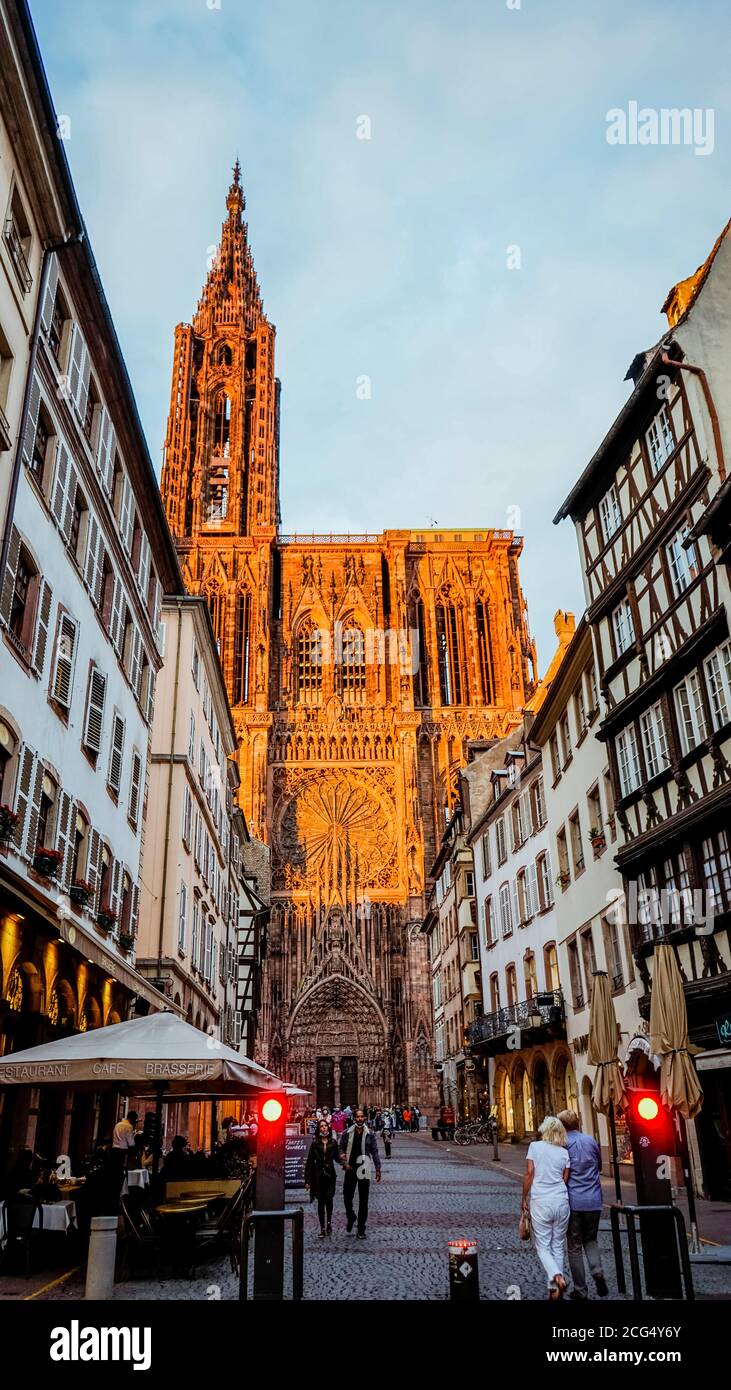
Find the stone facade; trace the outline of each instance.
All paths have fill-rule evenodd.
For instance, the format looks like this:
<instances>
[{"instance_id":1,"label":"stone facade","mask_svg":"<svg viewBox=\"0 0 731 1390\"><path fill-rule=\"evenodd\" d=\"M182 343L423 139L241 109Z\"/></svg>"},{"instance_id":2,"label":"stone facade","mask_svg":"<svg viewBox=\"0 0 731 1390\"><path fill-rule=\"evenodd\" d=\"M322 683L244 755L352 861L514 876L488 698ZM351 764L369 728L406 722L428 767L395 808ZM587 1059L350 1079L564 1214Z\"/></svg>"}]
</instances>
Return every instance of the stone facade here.
<instances>
[{"instance_id":1,"label":"stone facade","mask_svg":"<svg viewBox=\"0 0 731 1390\"><path fill-rule=\"evenodd\" d=\"M521 540L509 531L392 531L377 535L281 535L279 509L279 385L274 375L274 329L264 315L243 220L244 199L237 165L229 192L221 242L193 322L176 329L173 383L162 488L187 585L207 596L240 742L241 803L252 830L272 846L272 906L260 1028L262 1058L326 1100L410 1098L433 1103L435 1090L428 960L418 927L424 915L424 866L432 863L454 803L467 740L501 737L517 724L534 687L534 655L518 573Z\"/></svg>"}]
</instances>

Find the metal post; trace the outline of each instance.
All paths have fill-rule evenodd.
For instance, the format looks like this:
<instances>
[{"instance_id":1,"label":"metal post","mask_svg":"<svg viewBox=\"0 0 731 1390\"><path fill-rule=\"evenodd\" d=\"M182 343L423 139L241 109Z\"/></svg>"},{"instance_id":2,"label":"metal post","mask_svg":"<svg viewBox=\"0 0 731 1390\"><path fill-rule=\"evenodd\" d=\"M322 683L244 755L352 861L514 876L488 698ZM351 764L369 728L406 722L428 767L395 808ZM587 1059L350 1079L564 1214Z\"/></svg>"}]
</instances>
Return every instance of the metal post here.
<instances>
[{"instance_id":1,"label":"metal post","mask_svg":"<svg viewBox=\"0 0 731 1390\"><path fill-rule=\"evenodd\" d=\"M626 1284L619 1224L619 1210L613 1205L610 1209L610 1219L618 1292L624 1295L626 1291Z\"/></svg>"},{"instance_id":2,"label":"metal post","mask_svg":"<svg viewBox=\"0 0 731 1390\"><path fill-rule=\"evenodd\" d=\"M85 1300L107 1301L113 1297L116 1254L118 1216L92 1216L86 1275Z\"/></svg>"},{"instance_id":3,"label":"metal post","mask_svg":"<svg viewBox=\"0 0 731 1390\"><path fill-rule=\"evenodd\" d=\"M155 1088L156 1092L155 1121L155 1136L153 1150L152 1178L156 1178L158 1174L162 1144L162 1114L164 1083L157 1083Z\"/></svg>"},{"instance_id":4,"label":"metal post","mask_svg":"<svg viewBox=\"0 0 731 1390\"><path fill-rule=\"evenodd\" d=\"M634 1210L629 1208L626 1212L630 1262L633 1287L633 1294L636 1301L643 1301L642 1286L637 1241L637 1236L634 1218Z\"/></svg>"},{"instance_id":5,"label":"metal post","mask_svg":"<svg viewBox=\"0 0 731 1390\"><path fill-rule=\"evenodd\" d=\"M303 1297L304 1212L304 1208L299 1208L293 1219L292 1253L293 1267L293 1300L301 1301Z\"/></svg>"},{"instance_id":6,"label":"metal post","mask_svg":"<svg viewBox=\"0 0 731 1390\"><path fill-rule=\"evenodd\" d=\"M619 1172L618 1145L617 1141L615 1112L613 1099L610 1104L607 1116L610 1135L610 1141L612 1160L614 1172L616 1199L618 1203L622 1204L622 1197L621 1182Z\"/></svg>"},{"instance_id":7,"label":"metal post","mask_svg":"<svg viewBox=\"0 0 731 1390\"><path fill-rule=\"evenodd\" d=\"M677 1111L678 1122L681 1142L681 1159L688 1204L688 1209L691 1237L691 1249L694 1253L698 1253L700 1249L695 1201L686 1123L681 1113Z\"/></svg>"}]
</instances>

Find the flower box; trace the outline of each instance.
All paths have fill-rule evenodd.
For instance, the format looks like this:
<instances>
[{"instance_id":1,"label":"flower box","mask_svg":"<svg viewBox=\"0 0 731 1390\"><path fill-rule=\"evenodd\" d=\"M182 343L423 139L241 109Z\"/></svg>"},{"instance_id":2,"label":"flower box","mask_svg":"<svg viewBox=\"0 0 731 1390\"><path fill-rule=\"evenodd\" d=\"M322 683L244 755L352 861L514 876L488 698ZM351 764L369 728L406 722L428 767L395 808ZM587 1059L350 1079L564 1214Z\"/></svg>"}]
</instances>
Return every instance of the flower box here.
<instances>
[{"instance_id":1,"label":"flower box","mask_svg":"<svg viewBox=\"0 0 731 1390\"><path fill-rule=\"evenodd\" d=\"M18 823L19 817L18 813L14 812L9 806L4 805L0 807L0 843L8 844L14 835Z\"/></svg>"},{"instance_id":2,"label":"flower box","mask_svg":"<svg viewBox=\"0 0 731 1390\"><path fill-rule=\"evenodd\" d=\"M33 866L38 873L47 878L56 878L63 864L63 855L61 851L40 846L36 850L33 861Z\"/></svg>"},{"instance_id":3,"label":"flower box","mask_svg":"<svg viewBox=\"0 0 731 1390\"><path fill-rule=\"evenodd\" d=\"M102 904L99 909L96 919L97 924L102 931L108 932L112 930L116 923L116 914L108 904Z\"/></svg>"},{"instance_id":4,"label":"flower box","mask_svg":"<svg viewBox=\"0 0 731 1390\"><path fill-rule=\"evenodd\" d=\"M122 950L129 953L133 948L135 943L135 936L129 932L120 932L119 937L119 944Z\"/></svg>"},{"instance_id":5,"label":"flower box","mask_svg":"<svg viewBox=\"0 0 731 1390\"><path fill-rule=\"evenodd\" d=\"M557 887L564 888L570 884L571 880L570 872L566 871L558 874L556 881Z\"/></svg>"},{"instance_id":6,"label":"flower box","mask_svg":"<svg viewBox=\"0 0 731 1390\"><path fill-rule=\"evenodd\" d=\"M86 907L91 899L93 894L93 885L87 881L81 880L77 880L71 886L69 890L69 895L72 902L76 905L82 908Z\"/></svg>"}]
</instances>

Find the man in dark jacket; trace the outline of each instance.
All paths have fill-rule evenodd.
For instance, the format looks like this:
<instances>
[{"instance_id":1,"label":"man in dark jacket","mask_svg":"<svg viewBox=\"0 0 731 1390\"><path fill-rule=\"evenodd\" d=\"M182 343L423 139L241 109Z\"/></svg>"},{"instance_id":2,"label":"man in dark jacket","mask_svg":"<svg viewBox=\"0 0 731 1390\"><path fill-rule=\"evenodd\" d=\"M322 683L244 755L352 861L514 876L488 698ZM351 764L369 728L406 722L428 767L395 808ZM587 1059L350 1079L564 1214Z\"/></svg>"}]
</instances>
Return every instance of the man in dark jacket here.
<instances>
[{"instance_id":1,"label":"man in dark jacket","mask_svg":"<svg viewBox=\"0 0 731 1390\"><path fill-rule=\"evenodd\" d=\"M343 1193L347 1219L347 1231L351 1232L357 1220L352 1203L357 1186L358 1191L357 1238L365 1239L371 1176L374 1168L377 1182L381 1182L381 1163L376 1137L367 1126L363 1109L359 1108L355 1113L355 1122L342 1136L340 1143L340 1153L345 1172Z\"/></svg>"}]
</instances>

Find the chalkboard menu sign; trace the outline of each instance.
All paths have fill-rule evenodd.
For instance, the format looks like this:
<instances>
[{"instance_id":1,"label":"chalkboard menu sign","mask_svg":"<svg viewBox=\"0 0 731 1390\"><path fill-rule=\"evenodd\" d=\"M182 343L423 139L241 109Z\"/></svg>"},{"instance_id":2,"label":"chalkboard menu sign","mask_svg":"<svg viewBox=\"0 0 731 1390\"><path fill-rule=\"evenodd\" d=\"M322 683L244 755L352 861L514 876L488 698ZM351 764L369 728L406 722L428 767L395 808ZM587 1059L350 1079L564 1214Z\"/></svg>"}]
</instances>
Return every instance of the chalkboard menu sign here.
<instances>
[{"instance_id":1,"label":"chalkboard menu sign","mask_svg":"<svg viewBox=\"0 0 731 1390\"><path fill-rule=\"evenodd\" d=\"M285 1134L285 1188L302 1188L305 1184L304 1173L308 1154L314 1136L298 1134Z\"/></svg>"}]
</instances>

